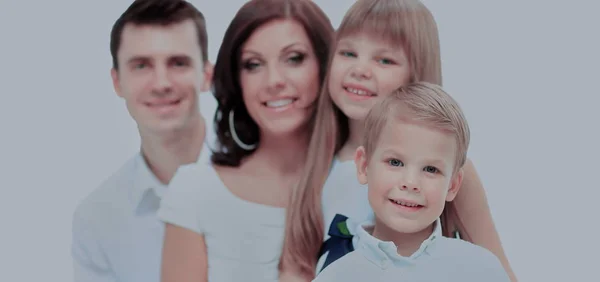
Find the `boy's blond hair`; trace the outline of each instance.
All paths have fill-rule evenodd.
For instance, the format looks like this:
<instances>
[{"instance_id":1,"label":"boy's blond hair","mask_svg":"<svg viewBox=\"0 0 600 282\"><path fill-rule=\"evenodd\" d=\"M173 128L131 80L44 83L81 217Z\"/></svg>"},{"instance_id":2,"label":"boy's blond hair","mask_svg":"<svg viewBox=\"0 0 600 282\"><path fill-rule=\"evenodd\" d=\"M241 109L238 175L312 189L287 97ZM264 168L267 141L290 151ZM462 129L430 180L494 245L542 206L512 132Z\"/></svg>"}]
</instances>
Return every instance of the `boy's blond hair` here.
<instances>
[{"instance_id":1,"label":"boy's blond hair","mask_svg":"<svg viewBox=\"0 0 600 282\"><path fill-rule=\"evenodd\" d=\"M456 142L455 162L453 167L455 173L465 164L467 157L467 152L470 140L470 132L467 121L458 103L440 86L425 82L417 82L401 87L377 103L369 112L364 122L365 129L362 143L365 148L367 159L371 155L377 145L383 130L388 123L400 120L406 120L419 123L454 135Z\"/></svg>"}]
</instances>

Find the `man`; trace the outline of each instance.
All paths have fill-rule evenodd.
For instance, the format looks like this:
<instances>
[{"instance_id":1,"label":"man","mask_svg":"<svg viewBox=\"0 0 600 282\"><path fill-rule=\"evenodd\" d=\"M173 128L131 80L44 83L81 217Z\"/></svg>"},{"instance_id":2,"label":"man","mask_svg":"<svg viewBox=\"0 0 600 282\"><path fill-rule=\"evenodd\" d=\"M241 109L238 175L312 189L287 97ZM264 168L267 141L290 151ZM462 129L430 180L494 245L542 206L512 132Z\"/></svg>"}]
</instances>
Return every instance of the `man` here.
<instances>
[{"instance_id":1,"label":"man","mask_svg":"<svg viewBox=\"0 0 600 282\"><path fill-rule=\"evenodd\" d=\"M110 47L113 63L111 74L115 91L125 101L128 111L137 124L141 140L141 150L114 174L107 179L76 208L73 220L73 236L72 253L74 261L75 282L110 281L128 281L159 282L164 226L156 216L162 194L179 166L197 161L205 138L205 123L199 109L199 92L209 91L212 69L207 54L207 34L203 14L186 1L174 0L138 0L133 2L115 23L111 32ZM101 150L102 142L95 147Z\"/></svg>"}]
</instances>

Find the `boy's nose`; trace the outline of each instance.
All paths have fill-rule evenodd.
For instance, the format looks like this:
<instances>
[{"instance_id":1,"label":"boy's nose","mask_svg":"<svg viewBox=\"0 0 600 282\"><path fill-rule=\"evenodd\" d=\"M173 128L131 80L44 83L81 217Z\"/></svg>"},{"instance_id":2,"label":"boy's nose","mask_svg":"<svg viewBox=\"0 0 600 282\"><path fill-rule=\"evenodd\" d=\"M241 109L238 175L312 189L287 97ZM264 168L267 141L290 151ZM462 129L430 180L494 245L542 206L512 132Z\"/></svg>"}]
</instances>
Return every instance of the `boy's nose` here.
<instances>
[{"instance_id":1,"label":"boy's nose","mask_svg":"<svg viewBox=\"0 0 600 282\"><path fill-rule=\"evenodd\" d=\"M417 192L417 193L421 191L420 185L418 179L418 174L419 173L406 171L403 175L400 183L400 187L402 190L406 190L412 192Z\"/></svg>"},{"instance_id":2,"label":"boy's nose","mask_svg":"<svg viewBox=\"0 0 600 282\"><path fill-rule=\"evenodd\" d=\"M418 186L414 185L407 184L403 184L401 187L402 190L407 190L413 192L419 193L421 189Z\"/></svg>"}]
</instances>

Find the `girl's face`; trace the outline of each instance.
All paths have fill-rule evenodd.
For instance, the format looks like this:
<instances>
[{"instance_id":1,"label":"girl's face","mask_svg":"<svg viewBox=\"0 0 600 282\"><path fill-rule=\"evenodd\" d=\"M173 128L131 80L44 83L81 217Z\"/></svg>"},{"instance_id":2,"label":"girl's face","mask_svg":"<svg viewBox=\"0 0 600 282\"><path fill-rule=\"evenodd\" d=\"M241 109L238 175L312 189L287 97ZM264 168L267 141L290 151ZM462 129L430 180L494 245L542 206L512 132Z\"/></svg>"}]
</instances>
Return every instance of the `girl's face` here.
<instances>
[{"instance_id":1,"label":"girl's face","mask_svg":"<svg viewBox=\"0 0 600 282\"><path fill-rule=\"evenodd\" d=\"M355 120L363 120L369 111L376 102L400 87L408 83L410 79L410 66L406 51L400 46L395 46L362 32L353 35L345 36L338 41L331 66L328 84L330 94L333 101L348 118Z\"/></svg>"},{"instance_id":2,"label":"girl's face","mask_svg":"<svg viewBox=\"0 0 600 282\"><path fill-rule=\"evenodd\" d=\"M244 102L249 114L257 124L261 131L270 135L285 135L295 133L305 129L313 110L313 106L318 94L319 87L319 65L310 41L303 26L293 20L286 19L271 21L256 29L242 47L240 81Z\"/></svg>"}]
</instances>

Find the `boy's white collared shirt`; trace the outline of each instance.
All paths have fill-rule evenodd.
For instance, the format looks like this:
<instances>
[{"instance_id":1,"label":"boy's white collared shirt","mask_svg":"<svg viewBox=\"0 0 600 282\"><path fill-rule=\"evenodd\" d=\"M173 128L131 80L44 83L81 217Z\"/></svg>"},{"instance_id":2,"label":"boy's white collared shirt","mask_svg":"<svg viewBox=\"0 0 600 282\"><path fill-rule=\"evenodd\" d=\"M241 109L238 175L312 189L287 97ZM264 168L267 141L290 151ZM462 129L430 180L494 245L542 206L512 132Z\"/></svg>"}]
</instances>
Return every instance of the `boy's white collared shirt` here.
<instances>
[{"instance_id":1,"label":"boy's white collared shirt","mask_svg":"<svg viewBox=\"0 0 600 282\"><path fill-rule=\"evenodd\" d=\"M465 241L442 236L441 225L438 218L435 224L434 231L421 245L419 249L409 257L398 255L396 245L392 242L384 242L374 237L366 230L372 226L372 222L363 223L356 229L355 250L332 263L316 276L313 282L325 282L336 281L343 282L354 281L358 282L369 281L437 281L454 281L461 282L466 281L511 282L509 278L497 257L488 250Z\"/></svg>"},{"instance_id":2,"label":"boy's white collared shirt","mask_svg":"<svg viewBox=\"0 0 600 282\"><path fill-rule=\"evenodd\" d=\"M432 253L432 248L435 248L435 244L442 235L439 218L434 224L434 229L431 235L423 242L418 250L409 257L405 257L398 254L396 245L390 241L384 242L372 236L366 229L368 225L364 224L356 228L357 244L357 249L360 248L365 258L369 260L383 269L385 269L391 266L402 267L409 267L416 263L420 256Z\"/></svg>"}]
</instances>

